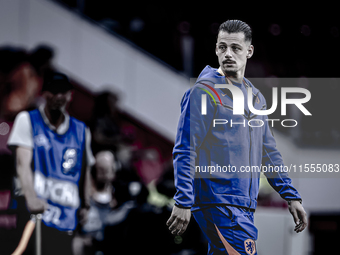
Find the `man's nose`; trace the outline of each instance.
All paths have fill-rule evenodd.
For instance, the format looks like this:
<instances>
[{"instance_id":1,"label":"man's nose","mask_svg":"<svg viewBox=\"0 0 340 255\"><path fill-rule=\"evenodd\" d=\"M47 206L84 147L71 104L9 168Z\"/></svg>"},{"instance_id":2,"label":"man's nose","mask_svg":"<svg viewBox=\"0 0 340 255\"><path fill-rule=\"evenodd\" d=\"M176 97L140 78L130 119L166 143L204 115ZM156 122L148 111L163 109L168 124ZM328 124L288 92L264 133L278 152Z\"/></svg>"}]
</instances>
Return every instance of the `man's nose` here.
<instances>
[{"instance_id":1,"label":"man's nose","mask_svg":"<svg viewBox=\"0 0 340 255\"><path fill-rule=\"evenodd\" d=\"M229 46L226 50L225 54L225 58L231 58L232 57L231 52L231 50Z\"/></svg>"}]
</instances>

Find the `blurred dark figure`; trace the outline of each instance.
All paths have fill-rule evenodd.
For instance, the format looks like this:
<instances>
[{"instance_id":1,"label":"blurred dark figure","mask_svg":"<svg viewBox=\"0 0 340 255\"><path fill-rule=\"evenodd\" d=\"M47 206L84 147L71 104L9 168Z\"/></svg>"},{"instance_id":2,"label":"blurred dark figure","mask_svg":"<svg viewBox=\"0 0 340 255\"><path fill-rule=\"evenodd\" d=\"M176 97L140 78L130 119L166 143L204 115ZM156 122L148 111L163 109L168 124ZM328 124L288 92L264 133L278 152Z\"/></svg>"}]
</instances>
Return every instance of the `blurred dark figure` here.
<instances>
[{"instance_id":1,"label":"blurred dark figure","mask_svg":"<svg viewBox=\"0 0 340 255\"><path fill-rule=\"evenodd\" d=\"M19 195L17 188L13 181L15 176L14 161L12 153L7 146L7 142L16 116L20 111L31 110L37 107L37 100L41 92L43 79L44 74L51 68L50 64L53 57L53 50L45 46L39 46L31 52L28 52L22 48L8 45L0 48L0 166L1 164L0 199L0 227L1 253L6 254L13 252L21 236L23 227L26 223L25 219L27 218L26 207L24 198ZM29 253L32 247L29 247L25 250Z\"/></svg>"},{"instance_id":2,"label":"blurred dark figure","mask_svg":"<svg viewBox=\"0 0 340 255\"><path fill-rule=\"evenodd\" d=\"M141 178L145 185L148 185L150 182L155 181L162 175L163 169L162 162L161 164L160 154L157 149L153 148L146 148L148 149L139 150L138 152L139 158L135 165L138 174Z\"/></svg>"},{"instance_id":3,"label":"blurred dark figure","mask_svg":"<svg viewBox=\"0 0 340 255\"><path fill-rule=\"evenodd\" d=\"M37 96L41 95L41 90L43 86L43 84L49 82L52 78L53 73L57 70L55 68L53 65L54 49L47 45L42 45L44 44L40 45L39 45L32 50L29 55L29 61L31 65L34 70L38 83L38 87ZM41 97L36 97L35 100L34 104L35 104L33 107L39 106L42 102Z\"/></svg>"},{"instance_id":4,"label":"blurred dark figure","mask_svg":"<svg viewBox=\"0 0 340 255\"><path fill-rule=\"evenodd\" d=\"M52 61L54 54L53 48L43 45L39 45L29 53L23 48L11 46L4 46L0 48L0 154L11 154L6 145L9 133L14 119L19 112L25 110L33 110L38 106L44 77L51 77L54 69L52 65Z\"/></svg>"},{"instance_id":5,"label":"blurred dark figure","mask_svg":"<svg viewBox=\"0 0 340 255\"><path fill-rule=\"evenodd\" d=\"M20 111L28 109L33 104L35 99L39 92L39 82L34 70L29 61L29 55L24 49L11 46L5 46L0 49L0 118L13 121L15 117Z\"/></svg>"},{"instance_id":6,"label":"blurred dark figure","mask_svg":"<svg viewBox=\"0 0 340 255\"><path fill-rule=\"evenodd\" d=\"M134 231L134 227L139 228L139 224L134 224L135 220L139 218L142 219L144 214L150 211L151 206L147 202L149 192L146 186L142 181L135 168L134 163L137 159L135 150L126 149L120 149L120 154L127 154L124 156L120 155L121 160L117 160L120 166L113 184L115 191L115 196L118 208L122 208L133 205L126 216L125 220L113 225L113 224L106 226L105 231L105 237L103 244L104 249L101 251L105 254L133 254L129 252L132 247L130 238Z\"/></svg>"},{"instance_id":7,"label":"blurred dark figure","mask_svg":"<svg viewBox=\"0 0 340 255\"><path fill-rule=\"evenodd\" d=\"M170 198L172 198L176 192L176 189L174 183L174 174L173 169L172 162L166 162L163 173L161 177L157 183L156 187L159 193L160 193Z\"/></svg>"},{"instance_id":8,"label":"blurred dark figure","mask_svg":"<svg viewBox=\"0 0 340 255\"><path fill-rule=\"evenodd\" d=\"M90 124L93 136L92 137L92 148L94 153L103 150L108 150L113 151L115 154L117 150L117 145L120 139L120 129L118 111L117 107L118 97L116 94L108 92L103 92L95 98L95 105L92 118L92 123Z\"/></svg>"},{"instance_id":9,"label":"blurred dark figure","mask_svg":"<svg viewBox=\"0 0 340 255\"><path fill-rule=\"evenodd\" d=\"M173 236L167 229L165 222L170 215L172 206L166 205L158 205L150 203L149 198L149 194L142 192L138 196L137 206L130 211L123 225L118 228L108 228L106 232L108 237L107 241L111 241L111 251L103 254L124 254L173 255L179 255L190 254L195 255L206 254L206 243L196 222L192 221L189 226L186 233L182 236ZM168 166L158 181L157 188L158 192L166 196L171 200L175 190L173 183L173 173L172 166ZM129 186L131 190L138 190L141 183L135 182L131 182Z\"/></svg>"},{"instance_id":10,"label":"blurred dark figure","mask_svg":"<svg viewBox=\"0 0 340 255\"><path fill-rule=\"evenodd\" d=\"M81 227L77 234L73 240L73 251L74 255L80 255L95 254L99 251L103 252L106 250L110 250L113 246L111 237L106 237L105 232L105 228L108 226L113 226L121 224L126 218L129 212L135 205L134 201L124 202L120 207L118 204L115 194L116 194L116 190L112 183L116 175L116 165L113 153L109 151L101 151L96 154L96 163L92 168L91 173L93 188L91 198L90 207L84 218L80 222ZM105 237L108 239L108 243L103 242Z\"/></svg>"},{"instance_id":11,"label":"blurred dark figure","mask_svg":"<svg viewBox=\"0 0 340 255\"><path fill-rule=\"evenodd\" d=\"M163 237L167 240L166 246L167 254L178 255L190 254L194 255L206 255L207 245L207 241L200 230L199 226L195 221L191 221L186 231L183 235L179 236L170 234L169 231L165 231L162 225ZM172 200L172 202L162 208L162 215L159 219L159 224L166 222L171 213L172 207L174 202L172 198L176 192L176 189L174 183L174 174L172 162L167 162L164 167L164 170L162 175L159 179L156 185L157 191L161 194ZM162 252L163 248L159 245L155 245L162 254L166 254L166 252Z\"/></svg>"},{"instance_id":12,"label":"blurred dark figure","mask_svg":"<svg viewBox=\"0 0 340 255\"><path fill-rule=\"evenodd\" d=\"M54 49L51 47L47 45L38 45L37 47L33 49L30 53L29 60L36 73L39 77L43 78L44 76L47 72L49 73L55 70L55 69L52 62L53 61L54 53Z\"/></svg>"},{"instance_id":13,"label":"blurred dark figure","mask_svg":"<svg viewBox=\"0 0 340 255\"><path fill-rule=\"evenodd\" d=\"M29 62L27 53L25 49L8 45L0 48L0 166L1 164L0 172L1 176L0 187L0 238L1 254L9 254L13 252L20 238L22 226L26 223L22 219L18 214L20 208L25 204L14 196L13 188L14 164L14 159L11 151L7 148L7 143L13 124L14 119L17 113L28 108L33 103L37 90L37 81L32 67Z\"/></svg>"}]
</instances>

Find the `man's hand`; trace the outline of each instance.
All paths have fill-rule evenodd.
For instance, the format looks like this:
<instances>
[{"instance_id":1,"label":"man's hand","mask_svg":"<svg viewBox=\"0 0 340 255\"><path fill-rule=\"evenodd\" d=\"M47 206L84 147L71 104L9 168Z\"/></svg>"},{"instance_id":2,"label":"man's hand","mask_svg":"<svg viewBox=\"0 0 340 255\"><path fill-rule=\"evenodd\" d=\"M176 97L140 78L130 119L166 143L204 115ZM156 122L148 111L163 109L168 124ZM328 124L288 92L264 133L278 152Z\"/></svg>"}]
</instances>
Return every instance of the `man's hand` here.
<instances>
[{"instance_id":1,"label":"man's hand","mask_svg":"<svg viewBox=\"0 0 340 255\"><path fill-rule=\"evenodd\" d=\"M289 206L289 210L293 217L296 225L294 229L297 233L302 232L307 226L307 215L304 209L299 201L291 201Z\"/></svg>"},{"instance_id":2,"label":"man's hand","mask_svg":"<svg viewBox=\"0 0 340 255\"><path fill-rule=\"evenodd\" d=\"M176 206L174 206L170 217L166 224L173 235L174 234L180 235L184 233L190 221L191 214L191 210L189 209L180 208Z\"/></svg>"},{"instance_id":3,"label":"man's hand","mask_svg":"<svg viewBox=\"0 0 340 255\"><path fill-rule=\"evenodd\" d=\"M39 197L33 196L31 197L26 197L26 201L27 207L29 211L31 214L35 214L42 213L47 209L48 205L44 200L37 198Z\"/></svg>"}]
</instances>

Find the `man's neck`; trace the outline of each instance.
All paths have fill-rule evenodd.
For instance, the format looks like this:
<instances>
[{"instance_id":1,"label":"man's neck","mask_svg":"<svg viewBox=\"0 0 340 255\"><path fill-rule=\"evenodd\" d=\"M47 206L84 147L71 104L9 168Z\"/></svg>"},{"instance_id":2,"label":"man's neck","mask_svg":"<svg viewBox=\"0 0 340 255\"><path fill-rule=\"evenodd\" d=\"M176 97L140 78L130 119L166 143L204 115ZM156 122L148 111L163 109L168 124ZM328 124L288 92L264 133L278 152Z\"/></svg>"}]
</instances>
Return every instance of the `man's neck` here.
<instances>
[{"instance_id":1,"label":"man's neck","mask_svg":"<svg viewBox=\"0 0 340 255\"><path fill-rule=\"evenodd\" d=\"M244 74L243 72L227 73L224 72L221 67L219 67L218 72L222 75L228 77L228 79L229 79L234 82L238 83L242 83L243 82Z\"/></svg>"},{"instance_id":2,"label":"man's neck","mask_svg":"<svg viewBox=\"0 0 340 255\"><path fill-rule=\"evenodd\" d=\"M53 110L49 109L45 104L44 110L45 114L51 125L53 125L55 127L56 131L63 122L65 118L64 114L59 110Z\"/></svg>"}]
</instances>

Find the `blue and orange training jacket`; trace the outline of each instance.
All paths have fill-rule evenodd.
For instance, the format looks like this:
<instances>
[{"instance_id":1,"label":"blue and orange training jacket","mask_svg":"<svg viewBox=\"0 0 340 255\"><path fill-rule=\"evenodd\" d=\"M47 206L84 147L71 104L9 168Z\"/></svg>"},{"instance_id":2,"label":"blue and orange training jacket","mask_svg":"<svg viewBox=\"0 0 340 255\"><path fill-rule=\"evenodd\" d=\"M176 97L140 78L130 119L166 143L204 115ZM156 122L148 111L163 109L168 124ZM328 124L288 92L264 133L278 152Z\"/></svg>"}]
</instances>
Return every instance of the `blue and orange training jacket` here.
<instances>
[{"instance_id":1,"label":"blue and orange training jacket","mask_svg":"<svg viewBox=\"0 0 340 255\"><path fill-rule=\"evenodd\" d=\"M259 186L259 178L262 169L270 184L280 195L284 200L300 200L301 197L298 192L292 185L291 180L285 170L282 156L276 147L276 143L270 127L272 124L266 115L256 115L249 111L247 100L247 87L252 88L252 100L254 108L258 110L267 109L265 98L246 78L242 84L232 82L244 93L244 114L238 115L233 115L233 95L227 88L216 88L216 84L226 84L226 79L214 68L206 66L199 76L194 86L186 91L181 102L181 111L173 154L173 161L176 191L174 198L176 206L195 210L208 205L219 204L225 204L244 207L251 209L256 209ZM206 115L202 109L202 102L206 102ZM202 101L204 96L207 101Z\"/></svg>"}]
</instances>

